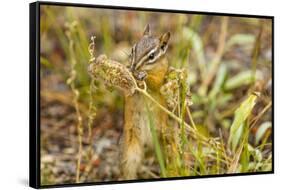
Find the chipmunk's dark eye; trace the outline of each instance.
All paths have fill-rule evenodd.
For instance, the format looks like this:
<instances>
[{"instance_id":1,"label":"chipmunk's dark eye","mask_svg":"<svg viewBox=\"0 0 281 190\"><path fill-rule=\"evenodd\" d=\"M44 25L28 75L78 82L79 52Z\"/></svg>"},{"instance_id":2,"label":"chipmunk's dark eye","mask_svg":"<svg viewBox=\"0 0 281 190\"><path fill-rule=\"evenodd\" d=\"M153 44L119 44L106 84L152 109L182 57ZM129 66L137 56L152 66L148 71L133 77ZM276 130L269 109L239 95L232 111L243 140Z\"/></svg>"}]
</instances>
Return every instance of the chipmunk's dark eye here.
<instances>
[{"instance_id":1,"label":"chipmunk's dark eye","mask_svg":"<svg viewBox=\"0 0 281 190\"><path fill-rule=\"evenodd\" d=\"M149 59L151 60L154 59L155 55L156 54L152 53L149 55Z\"/></svg>"}]
</instances>

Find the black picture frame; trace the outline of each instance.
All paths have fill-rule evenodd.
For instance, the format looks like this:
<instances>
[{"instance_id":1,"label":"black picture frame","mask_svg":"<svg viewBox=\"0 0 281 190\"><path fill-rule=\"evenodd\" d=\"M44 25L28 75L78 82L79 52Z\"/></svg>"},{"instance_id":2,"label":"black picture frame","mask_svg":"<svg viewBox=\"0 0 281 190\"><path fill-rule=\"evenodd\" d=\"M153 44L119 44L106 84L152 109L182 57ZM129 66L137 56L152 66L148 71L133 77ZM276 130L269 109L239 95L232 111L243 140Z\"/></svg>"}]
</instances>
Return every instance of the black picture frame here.
<instances>
[{"instance_id":1,"label":"black picture frame","mask_svg":"<svg viewBox=\"0 0 281 190\"><path fill-rule=\"evenodd\" d=\"M29 45L30 72L29 81L30 86L29 97L29 149L29 185L34 188L46 188L61 187L84 186L90 185L111 184L131 183L140 182L146 182L172 180L195 179L217 177L225 177L249 175L272 174L274 173L274 16L255 15L227 13L209 12L194 11L180 10L174 10L149 8L117 6L101 5L97 5L74 3L40 1L29 4L29 40L30 38ZM40 6L44 5L66 6L77 7L85 7L90 8L126 10L143 11L178 13L183 13L207 15L224 16L238 17L255 18L270 19L272 22L272 94L272 165L272 171L259 172L253 173L222 174L214 175L195 176L181 177L176 177L156 179L141 179L135 180L113 181L100 182L82 183L47 185L42 186L40 183Z\"/></svg>"}]
</instances>

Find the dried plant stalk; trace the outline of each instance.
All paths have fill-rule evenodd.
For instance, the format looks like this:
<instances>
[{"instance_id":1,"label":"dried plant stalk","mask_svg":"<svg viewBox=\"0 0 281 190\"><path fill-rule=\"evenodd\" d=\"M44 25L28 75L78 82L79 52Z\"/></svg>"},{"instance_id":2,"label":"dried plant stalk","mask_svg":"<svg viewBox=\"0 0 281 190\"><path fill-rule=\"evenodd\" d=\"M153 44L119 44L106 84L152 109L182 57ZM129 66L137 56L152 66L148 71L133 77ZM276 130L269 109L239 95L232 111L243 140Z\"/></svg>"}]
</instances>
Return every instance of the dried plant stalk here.
<instances>
[{"instance_id":1,"label":"dried plant stalk","mask_svg":"<svg viewBox=\"0 0 281 190\"><path fill-rule=\"evenodd\" d=\"M77 119L77 123L76 127L78 135L78 143L79 143L77 156L76 173L76 183L80 183L80 168L82 156L82 138L83 134L82 117L79 105L79 101L80 93L78 89L76 88L75 81L77 77L77 72L75 69L76 64L77 66L77 61L75 55L74 45L74 41L72 37L72 34L75 28L76 24L76 22L72 22L74 23L68 24L68 29L70 30L67 30L66 34L67 38L68 36L69 44L70 62L71 70L69 78L67 79L67 83L70 87L72 92L73 92L74 96L73 100L75 107Z\"/></svg>"}]
</instances>

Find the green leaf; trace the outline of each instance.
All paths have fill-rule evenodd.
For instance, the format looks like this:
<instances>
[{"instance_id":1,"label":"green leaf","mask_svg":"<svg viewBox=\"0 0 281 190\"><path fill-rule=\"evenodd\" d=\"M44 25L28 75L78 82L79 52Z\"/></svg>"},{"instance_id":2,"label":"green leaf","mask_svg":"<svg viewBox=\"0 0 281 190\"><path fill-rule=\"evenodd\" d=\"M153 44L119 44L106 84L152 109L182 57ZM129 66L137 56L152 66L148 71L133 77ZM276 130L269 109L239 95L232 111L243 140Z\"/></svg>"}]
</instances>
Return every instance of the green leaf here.
<instances>
[{"instance_id":1,"label":"green leaf","mask_svg":"<svg viewBox=\"0 0 281 190\"><path fill-rule=\"evenodd\" d=\"M233 35L227 42L226 45L226 49L228 50L234 45L247 45L252 46L255 41L255 36L251 34L237 34Z\"/></svg>"},{"instance_id":2,"label":"green leaf","mask_svg":"<svg viewBox=\"0 0 281 190\"><path fill-rule=\"evenodd\" d=\"M227 69L225 64L221 64L219 68L218 73L216 76L216 78L212 89L209 94L209 96L211 99L215 98L215 97L219 92L220 91L224 81L227 73Z\"/></svg>"},{"instance_id":3,"label":"green leaf","mask_svg":"<svg viewBox=\"0 0 281 190\"><path fill-rule=\"evenodd\" d=\"M250 153L253 157L255 162L261 162L262 160L262 155L261 151L257 148L255 148L249 144L248 145L248 149Z\"/></svg>"},{"instance_id":4,"label":"green leaf","mask_svg":"<svg viewBox=\"0 0 281 190\"><path fill-rule=\"evenodd\" d=\"M232 150L235 150L238 144L240 139L241 139L242 133L245 126L245 123L243 122L234 133L233 131L231 137L230 135L231 142L232 144L231 143Z\"/></svg>"},{"instance_id":5,"label":"green leaf","mask_svg":"<svg viewBox=\"0 0 281 190\"><path fill-rule=\"evenodd\" d=\"M251 94L247 99L243 101L239 107L239 108L236 109L234 119L232 124L230 128L230 134L228 143L232 150L234 151L236 148L241 138L242 133L245 126L244 123L249 116L252 110L256 103L257 96L255 94Z\"/></svg>"},{"instance_id":6,"label":"green leaf","mask_svg":"<svg viewBox=\"0 0 281 190\"><path fill-rule=\"evenodd\" d=\"M152 136L153 143L155 147L156 156L160 166L161 175L162 177L166 177L166 171L164 159L163 155L158 138L154 122L151 111L149 109L147 104L146 107L148 114L148 123Z\"/></svg>"},{"instance_id":7,"label":"green leaf","mask_svg":"<svg viewBox=\"0 0 281 190\"><path fill-rule=\"evenodd\" d=\"M193 49L197 58L198 63L200 68L203 69L205 68L206 64L204 53L203 45L202 41L200 37L195 31L188 27L185 27L183 30L183 37L187 42L191 43Z\"/></svg>"},{"instance_id":8,"label":"green leaf","mask_svg":"<svg viewBox=\"0 0 281 190\"><path fill-rule=\"evenodd\" d=\"M240 73L231 78L227 80L224 86L224 89L227 90L231 90L241 86L251 84L253 81L253 72L252 70L249 70L241 72Z\"/></svg>"},{"instance_id":9,"label":"green leaf","mask_svg":"<svg viewBox=\"0 0 281 190\"><path fill-rule=\"evenodd\" d=\"M268 129L272 127L272 123L268 121L269 122L265 122L261 124L256 133L255 138L255 144L259 144L258 143L262 138Z\"/></svg>"}]
</instances>

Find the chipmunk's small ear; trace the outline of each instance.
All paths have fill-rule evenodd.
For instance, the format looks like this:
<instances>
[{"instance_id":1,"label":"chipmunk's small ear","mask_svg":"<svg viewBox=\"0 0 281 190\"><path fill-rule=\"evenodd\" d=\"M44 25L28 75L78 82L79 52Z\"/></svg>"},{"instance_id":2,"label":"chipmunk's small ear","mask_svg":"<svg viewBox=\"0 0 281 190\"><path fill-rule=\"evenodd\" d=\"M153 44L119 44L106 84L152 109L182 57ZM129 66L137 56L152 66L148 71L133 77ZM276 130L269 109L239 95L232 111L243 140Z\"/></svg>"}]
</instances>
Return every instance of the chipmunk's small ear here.
<instances>
[{"instance_id":1,"label":"chipmunk's small ear","mask_svg":"<svg viewBox=\"0 0 281 190\"><path fill-rule=\"evenodd\" d=\"M143 36L146 35L150 35L151 34L150 31L150 27L148 23L145 27L143 34Z\"/></svg>"},{"instance_id":2,"label":"chipmunk's small ear","mask_svg":"<svg viewBox=\"0 0 281 190\"><path fill-rule=\"evenodd\" d=\"M170 37L170 32L166 32L168 33L165 33L159 38L160 42L160 46L163 51L166 51L167 47Z\"/></svg>"}]
</instances>

